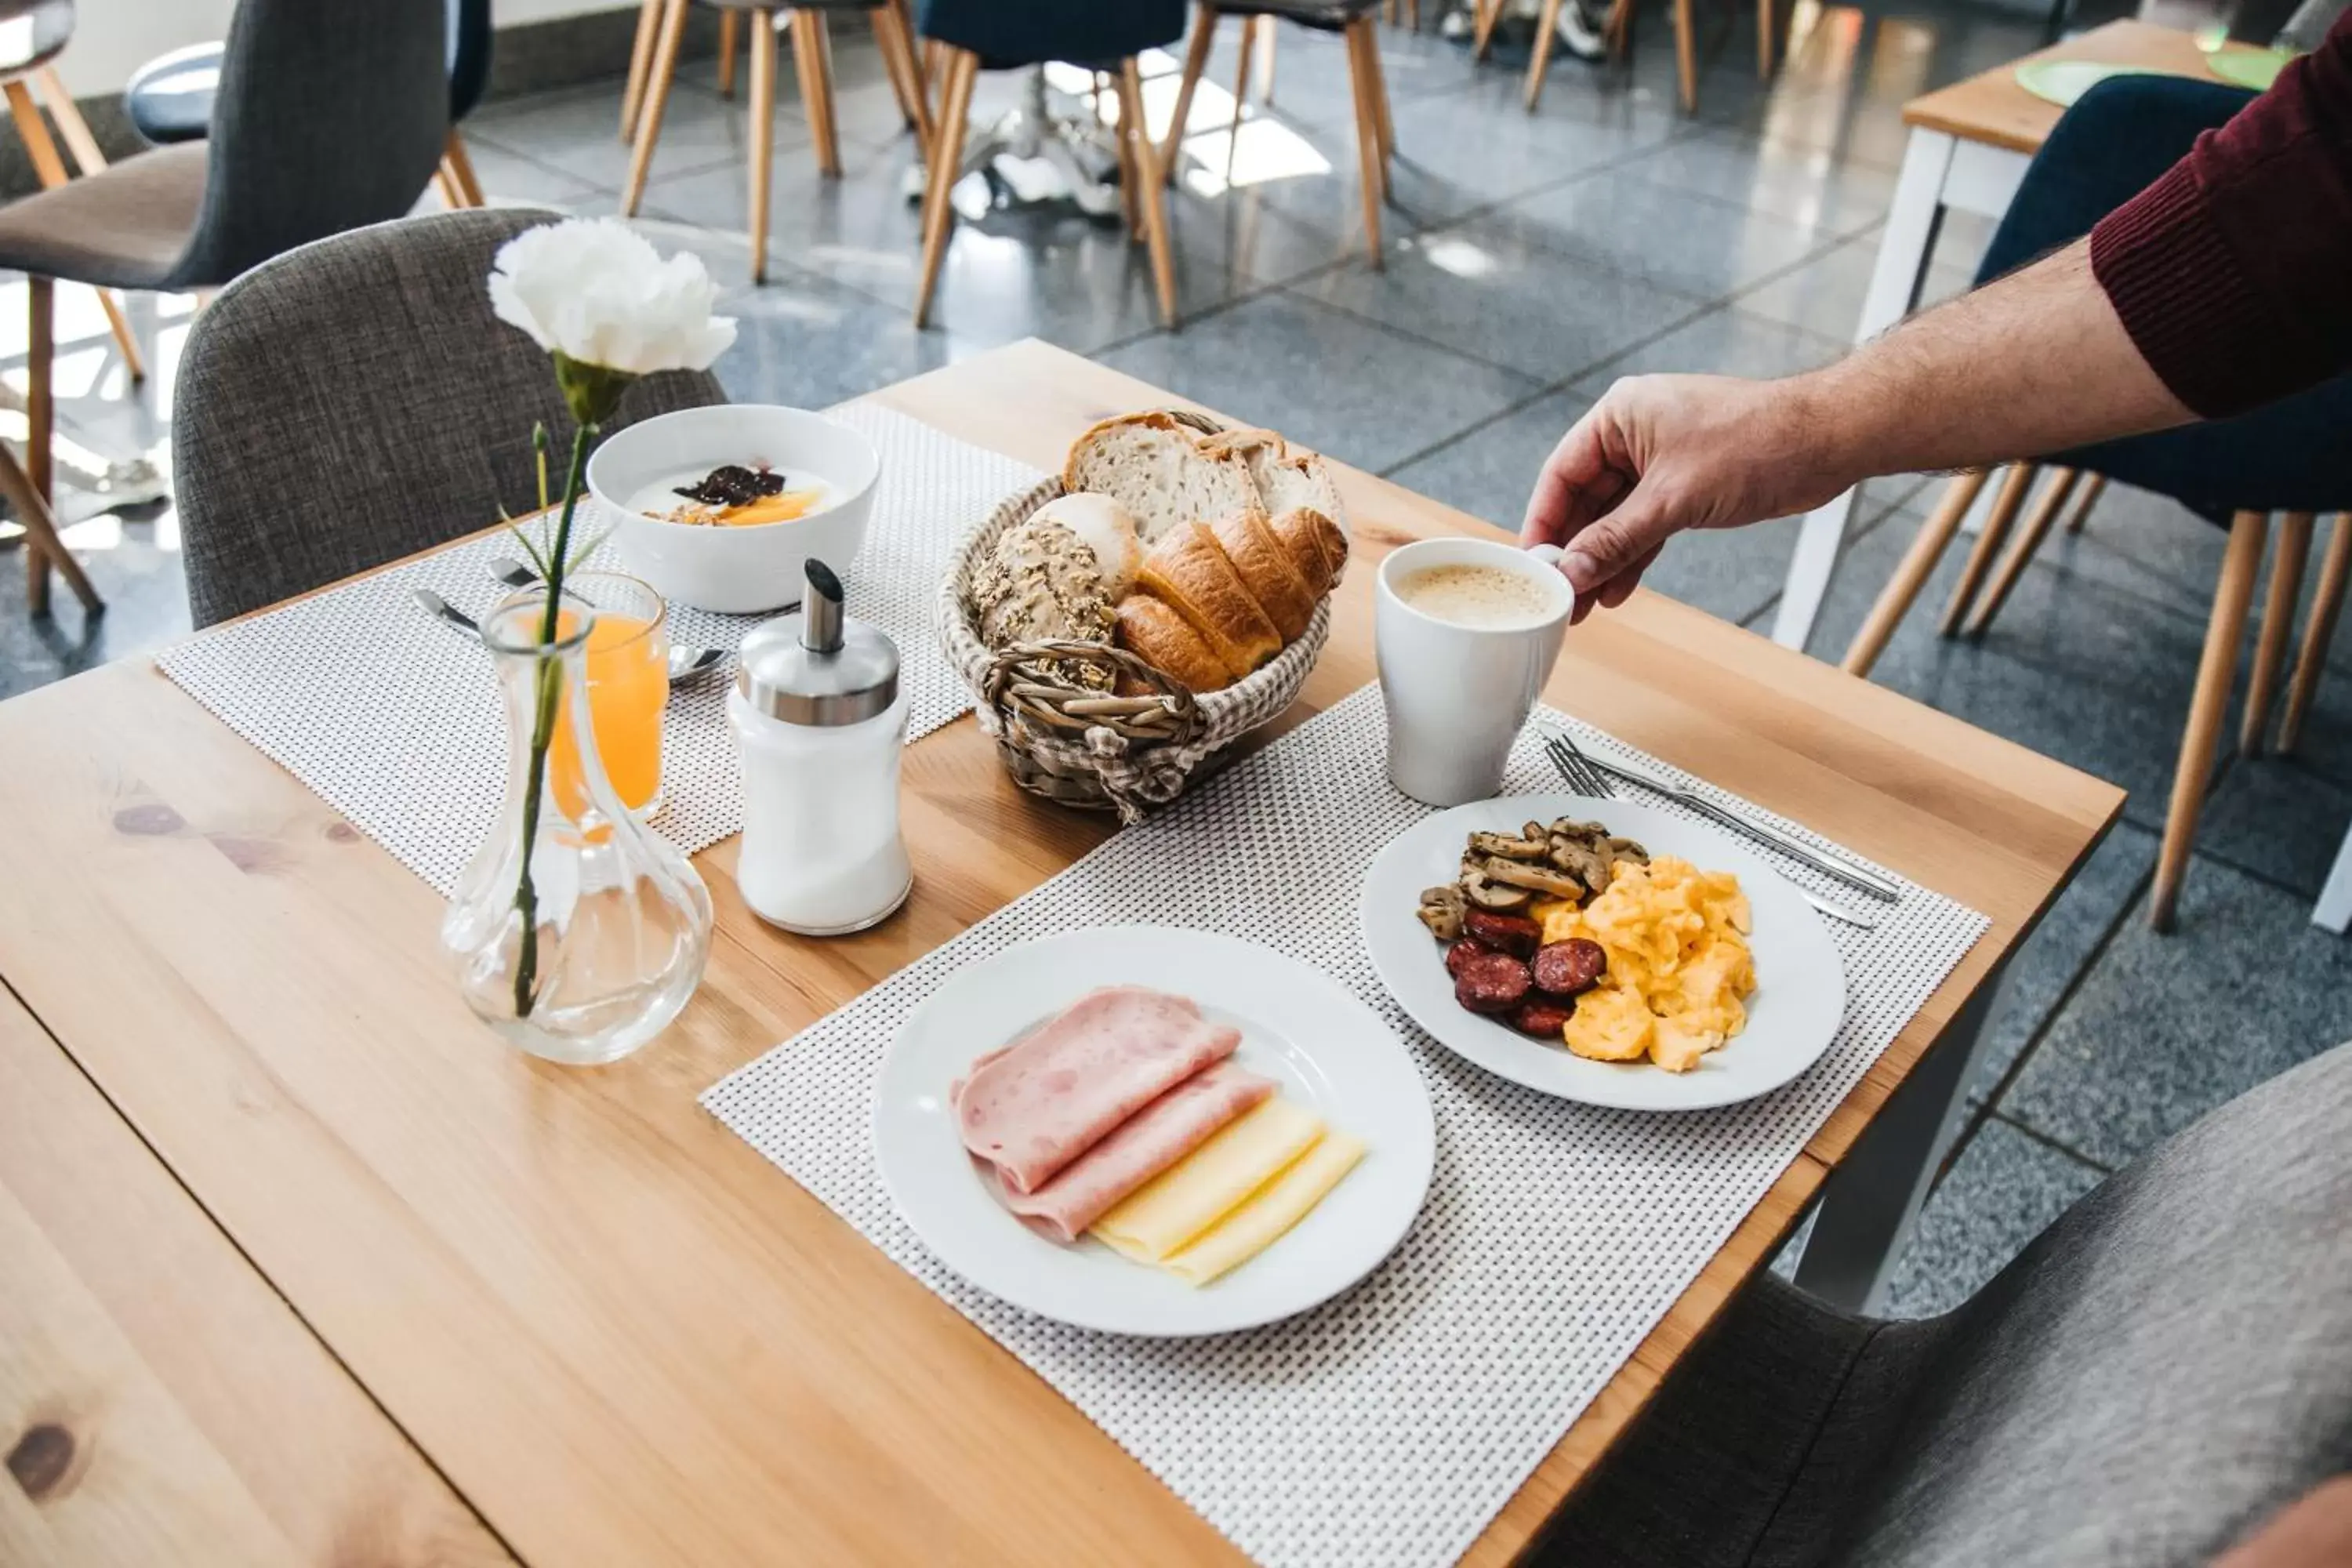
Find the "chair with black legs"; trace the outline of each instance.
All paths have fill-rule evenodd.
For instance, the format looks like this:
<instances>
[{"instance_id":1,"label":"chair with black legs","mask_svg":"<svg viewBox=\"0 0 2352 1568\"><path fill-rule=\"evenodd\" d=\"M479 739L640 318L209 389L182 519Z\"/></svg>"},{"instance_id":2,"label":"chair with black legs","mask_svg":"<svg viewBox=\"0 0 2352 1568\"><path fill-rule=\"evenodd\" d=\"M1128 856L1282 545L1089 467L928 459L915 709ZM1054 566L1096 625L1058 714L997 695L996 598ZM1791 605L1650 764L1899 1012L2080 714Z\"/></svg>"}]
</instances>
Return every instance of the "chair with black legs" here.
<instances>
[{"instance_id":1,"label":"chair with black legs","mask_svg":"<svg viewBox=\"0 0 2352 1568\"><path fill-rule=\"evenodd\" d=\"M2001 481L1939 626L1942 635L1982 636L2084 480L2091 491L2077 502L2076 525L2098 487L2110 479L2173 499L2230 532L2193 690L2150 901L2150 924L2168 930L2207 789L2273 513L2283 514L2238 745L2245 755L2258 751L2281 689L2288 695L2281 749L2291 748L2307 712L2352 555L2342 541L2352 521L2339 515L2318 586L2317 612L2294 678L2284 679L2294 611L2318 515L2352 509L2352 376L2344 376L2252 413L2011 465ZM2138 75L2096 84L2063 118L2030 166L1978 272L1981 283L2076 239L2168 168L2201 132L2227 121L2252 96L2218 84ZM1866 676L1991 477L1979 470L1955 479L1845 652L1843 668ZM2038 499L2032 489L2043 468L2053 470Z\"/></svg>"},{"instance_id":2,"label":"chair with black legs","mask_svg":"<svg viewBox=\"0 0 2352 1568\"><path fill-rule=\"evenodd\" d=\"M218 288L257 263L321 237L407 213L443 158L449 108L443 0L240 0L225 48L216 103L206 142L154 149L0 208L0 266L28 277L28 418L26 587L33 614L47 612L50 566L60 565L88 607L97 607L83 574L69 563L47 515L54 421L51 374L55 280L127 289L181 290Z\"/></svg>"}]
</instances>

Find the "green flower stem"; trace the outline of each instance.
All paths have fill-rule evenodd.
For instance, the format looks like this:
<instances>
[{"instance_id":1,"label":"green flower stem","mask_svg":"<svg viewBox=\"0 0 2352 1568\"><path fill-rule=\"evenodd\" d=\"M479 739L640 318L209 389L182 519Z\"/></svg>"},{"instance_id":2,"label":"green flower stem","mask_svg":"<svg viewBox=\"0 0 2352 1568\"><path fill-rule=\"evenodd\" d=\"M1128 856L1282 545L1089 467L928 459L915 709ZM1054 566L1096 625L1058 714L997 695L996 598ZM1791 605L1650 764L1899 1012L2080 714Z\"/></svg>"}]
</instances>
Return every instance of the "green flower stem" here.
<instances>
[{"instance_id":1,"label":"green flower stem","mask_svg":"<svg viewBox=\"0 0 2352 1568\"><path fill-rule=\"evenodd\" d=\"M516 1017L527 1018L535 1007L538 969L537 899L531 866L545 782L546 758L551 746L562 688L562 661L542 654L535 674L536 708L523 803L522 860L514 905L521 919L520 946L514 983ZM555 643L572 523L583 487L584 465L596 426L584 420L576 428L560 517L546 574L546 602L538 640L542 649Z\"/></svg>"}]
</instances>

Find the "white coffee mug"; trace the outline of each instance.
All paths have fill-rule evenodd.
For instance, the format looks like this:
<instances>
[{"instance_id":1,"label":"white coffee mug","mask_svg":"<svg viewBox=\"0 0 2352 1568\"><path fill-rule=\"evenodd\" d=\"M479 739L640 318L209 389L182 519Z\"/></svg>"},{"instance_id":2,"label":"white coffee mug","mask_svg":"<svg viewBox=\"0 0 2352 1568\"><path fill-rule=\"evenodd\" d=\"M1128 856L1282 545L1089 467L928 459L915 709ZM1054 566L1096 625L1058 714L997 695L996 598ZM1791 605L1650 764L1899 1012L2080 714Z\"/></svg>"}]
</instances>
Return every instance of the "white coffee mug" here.
<instances>
[{"instance_id":1,"label":"white coffee mug","mask_svg":"<svg viewBox=\"0 0 2352 1568\"><path fill-rule=\"evenodd\" d=\"M1378 670L1388 720L1388 776L1396 789L1428 805L1450 806L1497 795L1507 756L1556 661L1576 596L1556 564L1561 552L1550 544L1529 549L1478 539L1439 539L1413 542L1391 552L1378 572L1375 632ZM1491 566L1522 577L1541 592L1549 609L1538 622L1502 627L1481 627L1440 619L1403 601L1397 586L1415 573L1448 565Z\"/></svg>"}]
</instances>

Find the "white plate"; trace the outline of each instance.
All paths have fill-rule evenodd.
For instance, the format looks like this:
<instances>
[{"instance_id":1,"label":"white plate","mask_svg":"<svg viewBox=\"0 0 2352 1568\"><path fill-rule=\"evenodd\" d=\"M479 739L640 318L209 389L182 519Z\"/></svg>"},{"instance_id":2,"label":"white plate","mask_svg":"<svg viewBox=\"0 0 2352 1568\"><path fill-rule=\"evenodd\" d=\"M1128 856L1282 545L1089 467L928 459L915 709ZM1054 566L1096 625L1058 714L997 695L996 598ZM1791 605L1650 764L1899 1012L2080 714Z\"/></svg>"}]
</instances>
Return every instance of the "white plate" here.
<instances>
[{"instance_id":1,"label":"white plate","mask_svg":"<svg viewBox=\"0 0 2352 1568\"><path fill-rule=\"evenodd\" d=\"M1749 848L1724 834L1643 804L1561 794L1518 795L1469 804L1431 816L1392 841L1378 857L1366 879L1361 914L1370 956L1383 983L1415 1022L1454 1052L1505 1079L1558 1096L1604 1107L1663 1110L1706 1109L1750 1099L1786 1084L1819 1059L1833 1039L1843 1016L1844 991L1842 958L1820 918L1795 889ZM1416 917L1420 891L1454 879L1467 836L1474 831L1515 831L1530 819L1549 822L1563 816L1601 823L1655 854L1680 857L1705 869L1735 872L1750 901L1758 988L1748 1000L1748 1027L1689 1073L1672 1074L1651 1064L1591 1061L1461 1008L1443 962L1444 949Z\"/></svg>"},{"instance_id":2,"label":"white plate","mask_svg":"<svg viewBox=\"0 0 2352 1568\"><path fill-rule=\"evenodd\" d=\"M874 1130L880 1173L899 1212L940 1260L974 1285L1030 1311L1086 1328L1136 1335L1188 1336L1246 1330L1314 1307L1366 1276L1404 1237L1426 1195L1433 1163L1433 1122L1424 1085L1404 1046L1380 1016L1322 973L1254 943L1213 933L1153 926L1108 926L1028 942L958 971L907 1018L882 1068ZM963 1150L949 1103L950 1088L977 1057L1019 1037L1094 988L1113 984L1142 984L1193 998L1207 1016L1242 1029L1239 1063L1280 1082L1280 1092L1364 1141L1369 1152L1312 1213L1260 1255L1204 1288L1122 1258L1091 1237L1065 1247L1032 1232L1001 1205L993 1184Z\"/></svg>"}]
</instances>

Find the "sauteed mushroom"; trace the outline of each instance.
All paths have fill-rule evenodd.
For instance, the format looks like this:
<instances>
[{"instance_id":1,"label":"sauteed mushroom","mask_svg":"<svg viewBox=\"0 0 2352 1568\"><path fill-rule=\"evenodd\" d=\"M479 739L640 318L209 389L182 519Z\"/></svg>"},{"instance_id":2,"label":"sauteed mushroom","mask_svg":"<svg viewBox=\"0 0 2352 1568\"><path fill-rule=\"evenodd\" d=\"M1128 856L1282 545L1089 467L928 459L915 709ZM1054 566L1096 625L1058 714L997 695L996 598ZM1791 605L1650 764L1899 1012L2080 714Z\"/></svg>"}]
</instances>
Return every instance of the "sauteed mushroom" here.
<instances>
[{"instance_id":1,"label":"sauteed mushroom","mask_svg":"<svg viewBox=\"0 0 2352 1568\"><path fill-rule=\"evenodd\" d=\"M1425 889L1421 895L1418 916L1437 940L1450 942L1457 940L1463 935L1463 919L1467 902L1463 889L1457 884Z\"/></svg>"}]
</instances>

